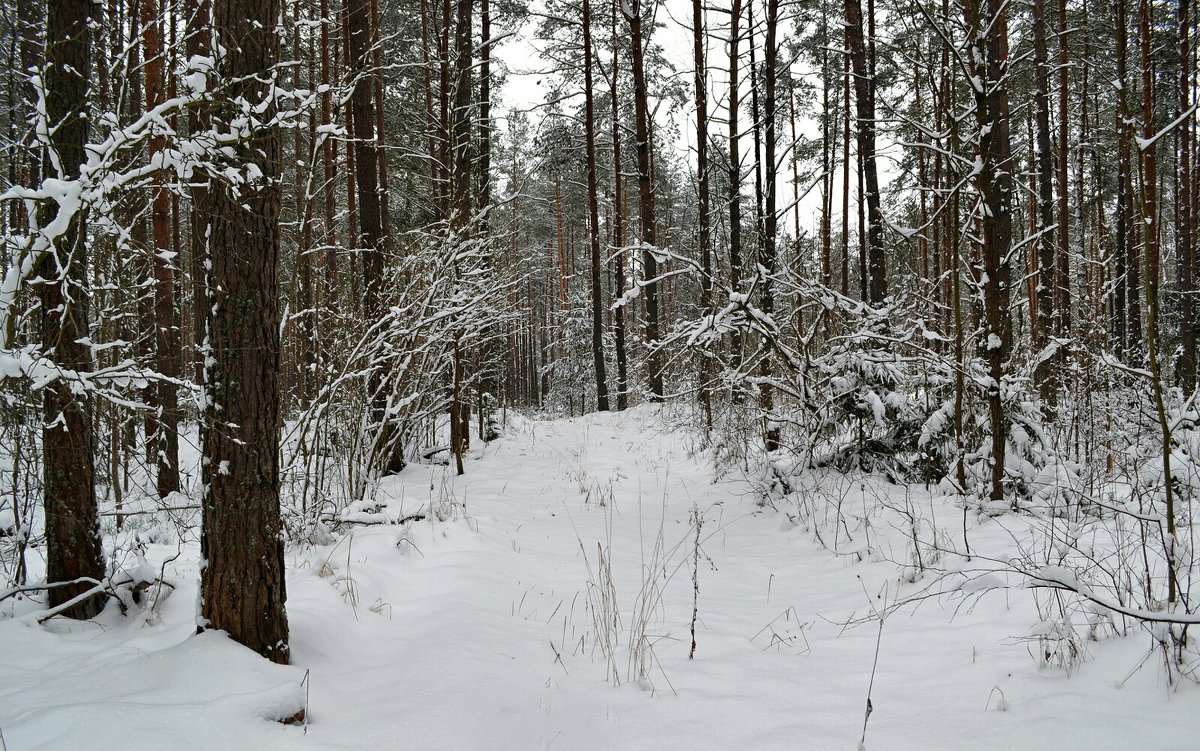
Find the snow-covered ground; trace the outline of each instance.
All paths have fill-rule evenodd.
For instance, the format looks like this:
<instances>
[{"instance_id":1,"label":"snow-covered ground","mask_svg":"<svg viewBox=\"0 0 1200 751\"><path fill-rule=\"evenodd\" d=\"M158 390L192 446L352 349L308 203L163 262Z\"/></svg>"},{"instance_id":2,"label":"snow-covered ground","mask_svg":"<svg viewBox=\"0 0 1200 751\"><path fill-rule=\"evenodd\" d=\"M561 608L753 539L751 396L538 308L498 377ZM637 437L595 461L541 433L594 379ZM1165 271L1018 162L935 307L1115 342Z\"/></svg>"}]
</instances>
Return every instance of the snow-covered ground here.
<instances>
[{"instance_id":1,"label":"snow-covered ground","mask_svg":"<svg viewBox=\"0 0 1200 751\"><path fill-rule=\"evenodd\" d=\"M803 502L761 507L750 481L732 472L715 481L713 467L687 432L668 430L650 407L628 413L552 421L509 420L504 438L474 450L464 478L451 477L444 466L414 465L382 488L391 516L425 515L405 525L350 526L334 543L289 551L288 603L293 665L274 667L216 633L194 634L198 544L149 543L146 564L177 587L153 608L137 606L123 617L113 604L94 622L29 622L30 603L11 599L0 606L0 725L7 751L42 749L855 749L860 742L869 690L868 749L1200 749L1200 690L1188 682L1171 689L1144 632L1117 639L1111 629L1076 623L1082 655L1068 655L1065 643L1035 638L1047 628L1030 591L1019 586L976 594L958 578L913 571L908 511L932 539L962 540L962 507L914 488L814 479ZM1024 539L1019 517L967 518L971 547L999 559ZM696 654L690 661L696 510L700 514ZM960 590L892 610L890 605L938 587ZM272 722L307 704L307 728ZM943 568L978 568L957 560L922 561Z\"/></svg>"}]
</instances>

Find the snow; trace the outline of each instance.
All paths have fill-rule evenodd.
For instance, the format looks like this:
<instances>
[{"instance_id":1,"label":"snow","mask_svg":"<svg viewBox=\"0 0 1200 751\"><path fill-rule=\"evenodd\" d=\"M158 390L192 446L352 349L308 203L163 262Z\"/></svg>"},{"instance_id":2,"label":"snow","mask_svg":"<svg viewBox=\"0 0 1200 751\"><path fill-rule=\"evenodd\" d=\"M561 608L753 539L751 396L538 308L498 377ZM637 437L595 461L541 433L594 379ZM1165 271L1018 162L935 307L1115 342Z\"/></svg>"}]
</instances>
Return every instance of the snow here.
<instances>
[{"instance_id":1,"label":"snow","mask_svg":"<svg viewBox=\"0 0 1200 751\"><path fill-rule=\"evenodd\" d=\"M806 514L791 500L760 507L750 476L715 473L697 436L676 428L652 407L627 412L536 422L510 414L502 439L473 447L465 477L453 477L443 465L415 464L382 484L377 506L357 505L348 515L364 522L423 516L401 524L352 525L327 544L294 546L288 551L288 607L293 665L274 666L216 632L195 633L199 551L195 526L179 535L142 528L143 552L123 562L137 579L162 573L176 588L121 615L113 604L93 622L52 621L43 628L17 617L38 607L24 598L0 602L0 726L8 749L607 749L845 749L857 746L871 685L867 749L1193 749L1200 729L1200 690L1190 683L1169 690L1154 667L1145 634L1082 642L1087 657L1070 671L1030 658L1076 625L1040 615L1022 577L984 569L1022 537L1021 518L969 517L975 559L946 557L944 582L910 569L911 532L888 507L907 508L950 536L962 537L965 517L956 499L870 479L854 483L835 475L807 474L803 497L821 504ZM692 607L693 507L702 515L696 659L688 660ZM605 635L587 609L607 603L619 615L610 658L598 645ZM1074 581L1074 573L1048 565L1035 572L1051 582ZM274 722L308 706L307 728ZM836 500L848 523L821 526ZM936 591L947 592L892 611L897 600Z\"/></svg>"}]
</instances>

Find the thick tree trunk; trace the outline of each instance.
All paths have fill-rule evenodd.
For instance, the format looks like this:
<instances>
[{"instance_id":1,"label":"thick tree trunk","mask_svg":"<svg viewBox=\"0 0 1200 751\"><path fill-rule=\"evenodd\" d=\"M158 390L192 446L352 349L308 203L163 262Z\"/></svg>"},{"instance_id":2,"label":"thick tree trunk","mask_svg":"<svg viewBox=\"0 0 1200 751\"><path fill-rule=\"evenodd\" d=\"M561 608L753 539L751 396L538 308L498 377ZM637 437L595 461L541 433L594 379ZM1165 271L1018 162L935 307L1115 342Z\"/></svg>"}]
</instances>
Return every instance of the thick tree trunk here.
<instances>
[{"instance_id":1,"label":"thick tree trunk","mask_svg":"<svg viewBox=\"0 0 1200 751\"><path fill-rule=\"evenodd\" d=\"M355 96L359 88L355 86L350 97L344 103L344 124L347 140L344 145L346 204L347 208L346 237L346 246L352 248L361 247L359 207L357 193L359 161L357 157L356 129L354 112ZM351 315L361 313L363 309L359 302L363 300L359 267L361 263L358 253L350 253L348 260L347 290L350 296L345 301L345 310ZM347 84L353 81L357 64L352 57L351 44L350 8L344 2L341 13L342 33L339 46L342 54L342 72Z\"/></svg>"},{"instance_id":2,"label":"thick tree trunk","mask_svg":"<svg viewBox=\"0 0 1200 751\"><path fill-rule=\"evenodd\" d=\"M609 411L609 401L603 344L603 290L598 203L598 190L596 168L595 122L592 63L591 7L590 0L583 0L582 13L584 55L583 59L584 71L586 146L586 174L588 198L592 315L591 328L594 372L597 391L597 410Z\"/></svg>"},{"instance_id":3,"label":"thick tree trunk","mask_svg":"<svg viewBox=\"0 0 1200 751\"><path fill-rule=\"evenodd\" d=\"M335 228L336 220L336 175L335 171L336 151L335 141L327 136L322 141L324 213L324 241L326 248L323 260L324 274L322 285L322 310L333 310L336 303L338 271ZM335 116L332 94L336 56L332 53L330 26L336 22L329 9L329 0L321 0L321 82L324 88L321 94L321 123L326 127L331 125ZM318 316L319 329L325 316Z\"/></svg>"},{"instance_id":4,"label":"thick tree trunk","mask_svg":"<svg viewBox=\"0 0 1200 751\"><path fill-rule=\"evenodd\" d=\"M99 581L105 576L95 492L94 439L90 400L85 393L75 393L66 379L58 379L44 387L43 470L48 582L63 582L85 577ZM46 19L46 113L50 126L50 145L59 160L45 159L48 174L64 180L77 179L86 160L87 120L82 116L87 110L91 61L89 20L93 7L89 0L57 0L49 4ZM89 336L87 216L82 208L73 217L41 264L41 341L53 363L61 368L86 372L93 369L92 351L85 342ZM49 605L58 607L96 586L85 582L49 589ZM63 612L68 618L92 618L103 608L104 596L86 598Z\"/></svg>"},{"instance_id":5,"label":"thick tree trunk","mask_svg":"<svg viewBox=\"0 0 1200 751\"><path fill-rule=\"evenodd\" d=\"M1069 116L1068 103L1070 66L1066 9L1066 0L1059 0L1058 7L1058 126L1057 173L1057 205L1056 258L1057 266L1055 292L1055 335L1064 339L1071 337L1071 291L1069 241L1068 163L1069 145ZM1059 350L1059 369L1065 367L1066 348Z\"/></svg>"},{"instance_id":6,"label":"thick tree trunk","mask_svg":"<svg viewBox=\"0 0 1200 751\"><path fill-rule=\"evenodd\" d=\"M1140 266L1134 239L1133 199L1131 189L1133 176L1132 161L1132 135L1129 123L1130 112L1127 92L1132 91L1132 80L1128 73L1128 11L1125 0L1115 0L1113 9L1116 53L1117 110L1114 114L1114 128L1117 135L1117 199L1115 227L1116 243L1115 257L1117 340L1119 349L1126 358L1136 361L1141 347L1141 323L1139 295Z\"/></svg>"},{"instance_id":7,"label":"thick tree trunk","mask_svg":"<svg viewBox=\"0 0 1200 751\"><path fill-rule=\"evenodd\" d=\"M151 208L153 248L155 368L167 379L177 379L181 373L179 327L175 303L174 260L177 255L171 236L171 199L165 184L165 175L157 174L153 182ZM156 475L158 496L162 498L181 489L178 462L179 449L177 389L172 382L165 380L156 384L159 413L156 423ZM141 0L146 105L149 110L160 106L165 98L164 36L162 26L166 16L161 14L158 0ZM150 140L148 150L150 160L154 161L166 146L166 135L156 134Z\"/></svg>"},{"instance_id":8,"label":"thick tree trunk","mask_svg":"<svg viewBox=\"0 0 1200 751\"><path fill-rule=\"evenodd\" d=\"M875 86L872 61L868 60L867 46L864 37L864 22L860 0L846 0L845 7L846 34L853 73L856 110L856 126L858 153L862 164L862 177L865 182L864 196L867 209L867 231L865 240L867 281L867 299L874 305L882 304L887 295L886 263L883 246L881 200L876 159Z\"/></svg>"},{"instance_id":9,"label":"thick tree trunk","mask_svg":"<svg viewBox=\"0 0 1200 751\"><path fill-rule=\"evenodd\" d=\"M1036 263L1036 319L1036 325L1031 326L1031 339L1035 356L1047 343L1054 315L1055 281L1055 228L1053 186L1054 157L1051 149L1048 90L1050 77L1048 62L1044 0L1034 0L1032 10L1035 71L1035 129L1037 161L1036 225L1037 239L1036 252L1033 256ZM1051 360L1039 361L1034 376L1042 398L1047 405L1053 405L1057 390Z\"/></svg>"},{"instance_id":10,"label":"thick tree trunk","mask_svg":"<svg viewBox=\"0 0 1200 751\"><path fill-rule=\"evenodd\" d=\"M354 132L354 153L358 224L355 246L360 248L363 290L363 313L368 325L374 325L384 317L386 309L384 298L384 252L387 239L383 229L383 208L379 186L380 169L379 140L383 134L377 132L376 80L380 74L374 63L375 35L372 28L370 0L347 0L348 45L352 78L355 82L350 101ZM386 418L387 406L387 391L383 366L376 363L367 382L371 425L375 435L371 462L376 471L395 472L403 468L402 457L394 450L396 437Z\"/></svg>"},{"instance_id":11,"label":"thick tree trunk","mask_svg":"<svg viewBox=\"0 0 1200 751\"><path fill-rule=\"evenodd\" d=\"M370 7L373 72L373 87L376 143L375 147L378 175L378 190L380 198L380 221L382 236L386 242L391 238L390 195L388 179L388 153L385 147L385 106L383 72L383 55L378 4L380 0L370 0Z\"/></svg>"},{"instance_id":12,"label":"thick tree trunk","mask_svg":"<svg viewBox=\"0 0 1200 751\"><path fill-rule=\"evenodd\" d=\"M205 378L206 397L202 425L204 495L200 616L203 627L226 630L232 638L276 663L289 661L283 538L279 491L279 287L281 138L278 129L259 129L251 140L238 144L232 166L248 179L236 187L225 180L213 182L202 206L210 221L209 347ZM214 24L224 53L218 62L218 78L228 89L213 113L216 125L224 131L242 112L231 100L236 96L271 113L269 78L278 58L279 0L214 0ZM262 175L251 179L250 164Z\"/></svg>"},{"instance_id":13,"label":"thick tree trunk","mask_svg":"<svg viewBox=\"0 0 1200 751\"><path fill-rule=\"evenodd\" d=\"M850 80L851 65L848 52L843 59L842 155L842 180L841 213L842 219L840 292L844 298L849 296L850 207L851 120L850 93L852 86ZM844 27L844 35L848 33Z\"/></svg>"},{"instance_id":14,"label":"thick tree trunk","mask_svg":"<svg viewBox=\"0 0 1200 751\"><path fill-rule=\"evenodd\" d=\"M296 395L302 408L308 405L314 395L317 378L318 341L317 326L319 316L316 311L318 295L314 283L315 261L313 227L315 195L310 192L314 176L316 160L317 108L308 111L308 128L294 128L293 151L295 164L294 175L295 217L298 222L295 266L298 279L297 288L295 349L297 362L294 370L297 380ZM292 0L293 28L292 35L295 66L292 70L292 84L298 90L306 87L301 75L305 58L301 32L307 20L303 15L301 0ZM310 35L307 61L309 72L308 89L316 88L312 43Z\"/></svg>"},{"instance_id":15,"label":"thick tree trunk","mask_svg":"<svg viewBox=\"0 0 1200 751\"><path fill-rule=\"evenodd\" d=\"M472 86L471 24L473 11L473 0L457 0L455 26L455 71L453 91L453 109L451 113L450 234L452 244L462 244L469 239L471 232L471 201L472 171L470 143ZM460 336L457 332L453 344L452 402L451 407L451 449L455 459L458 474L464 473L463 458L469 435L469 404L463 397L465 374Z\"/></svg>"},{"instance_id":16,"label":"thick tree trunk","mask_svg":"<svg viewBox=\"0 0 1200 751\"><path fill-rule=\"evenodd\" d=\"M651 169L650 144L650 120L644 58L644 43L641 14L641 0L637 0L630 5L623 4L622 8L630 27L632 71L634 82L636 151L638 174L640 229L643 269L643 291L645 306L644 337L649 351L648 356L649 386L652 401L661 401L664 396L663 354L659 348L659 295L657 251L656 201Z\"/></svg>"},{"instance_id":17,"label":"thick tree trunk","mask_svg":"<svg viewBox=\"0 0 1200 751\"><path fill-rule=\"evenodd\" d=\"M613 54L611 71L610 88L613 188L613 233L612 241L615 251L613 259L614 297L617 302L621 302L625 291L625 200L622 173L619 83L620 40L617 35L617 6L620 0L614 0L611 24L611 31ZM628 375L625 320L626 306L620 303L615 310L613 320L617 370L617 410L628 409Z\"/></svg>"},{"instance_id":18,"label":"thick tree trunk","mask_svg":"<svg viewBox=\"0 0 1200 751\"><path fill-rule=\"evenodd\" d=\"M740 100L739 87L739 52L740 34L739 27L742 10L742 0L732 0L730 12L729 51L728 141L729 155L729 256L731 289L736 293L740 292L742 270L741 194L742 174L741 165L739 119ZM732 337L733 366L740 369L743 346L739 328L735 328Z\"/></svg>"},{"instance_id":19,"label":"thick tree trunk","mask_svg":"<svg viewBox=\"0 0 1200 751\"><path fill-rule=\"evenodd\" d=\"M151 365L155 360L154 255L147 233L148 229L143 212L134 203L123 206L123 223L129 227L129 238L135 251L130 263L135 289L136 330L134 341L134 354L139 361ZM144 25L140 12L141 0L135 0L128 8L129 15L127 27L129 35L126 44L128 62L124 73L128 94L124 101L125 108L122 124L127 125L139 119L145 112L145 83L146 71L143 62L142 30ZM142 390L143 401L150 409L141 412L144 439L143 450L146 464L157 466L157 428L159 404L156 384L148 383Z\"/></svg>"},{"instance_id":20,"label":"thick tree trunk","mask_svg":"<svg viewBox=\"0 0 1200 751\"><path fill-rule=\"evenodd\" d=\"M764 195L763 176L764 168L763 145L763 113L760 97L761 84L760 79L761 72L757 57L755 37L756 30L753 12L755 3L751 2L747 4L747 24L750 82L753 154L754 193L755 261L761 253L761 245L765 236L764 213Z\"/></svg>"},{"instance_id":21,"label":"thick tree trunk","mask_svg":"<svg viewBox=\"0 0 1200 751\"><path fill-rule=\"evenodd\" d=\"M1192 140L1195 129L1195 118L1189 118L1179 126L1176 135L1178 199L1176 205L1178 218L1176 236L1181 304L1180 337L1182 349L1178 371L1178 384L1188 393L1195 389L1197 372L1196 331L1197 306L1195 299L1195 268L1196 260L1192 195ZM1176 115L1181 118L1191 105L1191 78L1193 74L1191 50L1191 0L1177 0L1177 24L1179 43L1179 53Z\"/></svg>"},{"instance_id":22,"label":"thick tree trunk","mask_svg":"<svg viewBox=\"0 0 1200 751\"><path fill-rule=\"evenodd\" d=\"M990 496L992 500L1004 500L1004 490L1007 428L1001 390L1012 338L1008 307L1011 272L1008 258L1011 247L1012 170L1009 128L1007 23L1004 0L974 0L964 5L971 49L976 113L979 129L977 136L977 157L981 168L975 181L982 200L982 255L984 321L980 349L988 367L989 382L987 390L991 436L991 455L992 467Z\"/></svg>"},{"instance_id":23,"label":"thick tree trunk","mask_svg":"<svg viewBox=\"0 0 1200 751\"><path fill-rule=\"evenodd\" d=\"M820 225L821 260L821 284L830 289L833 283L831 250L832 238L832 195L835 145L831 107L832 71L830 65L829 46L831 41L829 33L829 20L826 5L823 1L821 19L821 37L822 41L821 58L822 104L821 114L822 144L821 208Z\"/></svg>"},{"instance_id":24,"label":"thick tree trunk","mask_svg":"<svg viewBox=\"0 0 1200 751\"><path fill-rule=\"evenodd\" d=\"M1140 0L1138 8L1139 45L1141 54L1141 91L1142 99L1141 118L1142 140L1138 146L1141 159L1140 212L1144 259L1144 288L1146 303L1146 349L1161 436L1163 471L1165 477L1172 477L1171 465L1173 456L1170 421L1164 399L1164 381L1159 357L1160 264L1157 169L1155 110L1155 76L1152 46L1153 11L1151 0ZM1173 482L1164 483L1166 526L1165 542L1167 557L1168 602L1174 603L1177 598L1175 541L1176 526Z\"/></svg>"},{"instance_id":25,"label":"thick tree trunk","mask_svg":"<svg viewBox=\"0 0 1200 751\"><path fill-rule=\"evenodd\" d=\"M767 0L764 63L765 90L763 123L765 155L763 236L760 246L759 264L762 270L760 308L765 317L773 318L775 311L774 288L774 276L776 264L776 235L778 227L777 198L777 166L776 162L777 68L778 48L777 35L779 0ZM769 339L760 371L762 381L760 404L766 423L764 446L768 452L779 448L780 430L774 416L774 389L768 384L773 375L771 354L773 347Z\"/></svg>"},{"instance_id":26,"label":"thick tree trunk","mask_svg":"<svg viewBox=\"0 0 1200 751\"><path fill-rule=\"evenodd\" d=\"M704 316L711 316L715 312L713 306L714 274L712 260L710 230L710 197L708 152L707 74L705 52L705 29L702 0L692 0L694 85L696 120L698 190L699 195L698 238L702 278L701 283L701 311ZM702 352L700 372L700 397L705 416L705 424L709 430L712 426L712 395L710 385L712 374L708 359Z\"/></svg>"},{"instance_id":27,"label":"thick tree trunk","mask_svg":"<svg viewBox=\"0 0 1200 751\"><path fill-rule=\"evenodd\" d=\"M452 229L457 233L468 233L471 204L472 171L470 141L472 89L472 62L471 25L473 10L473 0L457 0L455 27L455 70L451 119L451 159Z\"/></svg>"}]
</instances>

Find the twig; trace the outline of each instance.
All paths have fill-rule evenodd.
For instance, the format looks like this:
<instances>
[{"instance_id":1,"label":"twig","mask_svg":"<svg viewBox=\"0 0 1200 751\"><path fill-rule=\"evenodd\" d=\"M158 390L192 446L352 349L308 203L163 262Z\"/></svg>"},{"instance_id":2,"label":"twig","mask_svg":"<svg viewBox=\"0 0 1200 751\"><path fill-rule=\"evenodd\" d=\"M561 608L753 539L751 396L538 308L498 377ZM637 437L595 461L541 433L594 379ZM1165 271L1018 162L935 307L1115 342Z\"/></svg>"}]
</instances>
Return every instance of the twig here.
<instances>
[{"instance_id":1,"label":"twig","mask_svg":"<svg viewBox=\"0 0 1200 751\"><path fill-rule=\"evenodd\" d=\"M311 683L310 678L311 669L306 669L302 682L306 692L303 725L303 734L307 736L307 729L309 716L310 694Z\"/></svg>"},{"instance_id":2,"label":"twig","mask_svg":"<svg viewBox=\"0 0 1200 751\"><path fill-rule=\"evenodd\" d=\"M48 582L31 585L19 585L0 591L0 602L22 593L48 590L54 588L73 585L83 583L89 583L102 586L102 582L90 577L81 577L76 579L59 582Z\"/></svg>"},{"instance_id":3,"label":"twig","mask_svg":"<svg viewBox=\"0 0 1200 751\"><path fill-rule=\"evenodd\" d=\"M689 655L689 660L693 659L697 648L696 635L696 625L698 617L698 566L700 547L700 539L703 521L694 502L692 512L695 528L695 539L693 561L693 607L691 623L691 643Z\"/></svg>"},{"instance_id":4,"label":"twig","mask_svg":"<svg viewBox=\"0 0 1200 751\"><path fill-rule=\"evenodd\" d=\"M186 505L188 506L158 507L152 509L136 510L108 511L100 512L98 516L107 517L111 517L120 516L124 517L153 514L161 512L173 512L196 511L202 508L198 505Z\"/></svg>"},{"instance_id":5,"label":"twig","mask_svg":"<svg viewBox=\"0 0 1200 751\"><path fill-rule=\"evenodd\" d=\"M80 603L100 594L110 594L106 591L109 584L106 582L94 587L59 605L44 611L37 613L31 614L31 618L35 619L37 623L41 624Z\"/></svg>"},{"instance_id":6,"label":"twig","mask_svg":"<svg viewBox=\"0 0 1200 751\"><path fill-rule=\"evenodd\" d=\"M561 653L559 651L554 645L552 640L549 640L549 645L555 655L555 660L563 669L565 674L569 674L562 659Z\"/></svg>"},{"instance_id":7,"label":"twig","mask_svg":"<svg viewBox=\"0 0 1200 751\"><path fill-rule=\"evenodd\" d=\"M884 622L884 618L880 616L874 659L869 683L865 709L863 730L859 746L859 751L865 751L865 737L869 717L873 710L872 700L871 698L877 665Z\"/></svg>"}]
</instances>

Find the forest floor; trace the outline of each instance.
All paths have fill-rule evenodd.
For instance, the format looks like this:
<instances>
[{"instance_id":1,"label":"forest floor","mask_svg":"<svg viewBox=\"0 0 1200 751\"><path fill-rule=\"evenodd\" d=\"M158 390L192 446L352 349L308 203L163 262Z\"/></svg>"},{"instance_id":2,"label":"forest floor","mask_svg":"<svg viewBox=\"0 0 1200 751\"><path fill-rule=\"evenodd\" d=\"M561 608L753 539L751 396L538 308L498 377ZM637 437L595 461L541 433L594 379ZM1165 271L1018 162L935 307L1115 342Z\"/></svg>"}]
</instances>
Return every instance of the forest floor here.
<instances>
[{"instance_id":1,"label":"forest floor","mask_svg":"<svg viewBox=\"0 0 1200 751\"><path fill-rule=\"evenodd\" d=\"M995 561L1018 553L1026 537L1019 517L965 518L956 500L875 480L815 479L805 498L822 508L782 502L762 506L752 483L738 471L716 478L711 462L686 431L668 430L653 408L543 422L510 416L503 439L473 448L465 477L453 477L443 465L413 465L381 487L384 510L358 508L359 521L424 515L403 525L353 525L327 544L293 547L287 555L292 666L273 666L215 632L194 635L199 550L194 529L178 539L158 528L144 527L145 559L129 564L174 583L175 590L122 616L115 604L91 622L31 622L32 603L10 599L0 612L0 726L7 751L47 749L856 749L870 694L865 746L869 749L1196 749L1200 735L1200 689L1190 683L1168 688L1162 661L1140 629L1120 638L1108 626L1075 622L1078 639L1049 639L1046 614L1056 595L1015 586L985 592L954 571L976 571L927 547L921 563L944 574L913 567L912 520L936 539L962 539ZM308 707L306 728L272 722L298 705ZM698 558L696 653L690 660L694 561ZM697 555L694 516L702 518Z\"/></svg>"}]
</instances>

